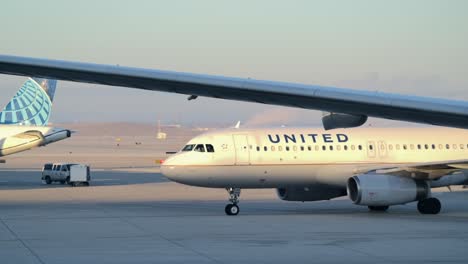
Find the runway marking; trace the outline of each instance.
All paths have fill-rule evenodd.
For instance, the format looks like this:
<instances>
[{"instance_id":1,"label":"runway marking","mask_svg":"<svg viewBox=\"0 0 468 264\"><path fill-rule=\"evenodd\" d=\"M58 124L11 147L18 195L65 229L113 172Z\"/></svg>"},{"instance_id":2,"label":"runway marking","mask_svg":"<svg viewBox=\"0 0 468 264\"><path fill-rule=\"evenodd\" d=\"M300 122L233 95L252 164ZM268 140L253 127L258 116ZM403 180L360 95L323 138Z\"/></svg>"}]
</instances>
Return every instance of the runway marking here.
<instances>
[{"instance_id":1,"label":"runway marking","mask_svg":"<svg viewBox=\"0 0 468 264\"><path fill-rule=\"evenodd\" d=\"M14 236L16 240L20 242L27 251L29 251L32 256L35 257L38 262L42 264L46 264L45 263L33 249L27 245L25 241L24 241L7 225L5 221L3 221L0 217L0 223Z\"/></svg>"}]
</instances>

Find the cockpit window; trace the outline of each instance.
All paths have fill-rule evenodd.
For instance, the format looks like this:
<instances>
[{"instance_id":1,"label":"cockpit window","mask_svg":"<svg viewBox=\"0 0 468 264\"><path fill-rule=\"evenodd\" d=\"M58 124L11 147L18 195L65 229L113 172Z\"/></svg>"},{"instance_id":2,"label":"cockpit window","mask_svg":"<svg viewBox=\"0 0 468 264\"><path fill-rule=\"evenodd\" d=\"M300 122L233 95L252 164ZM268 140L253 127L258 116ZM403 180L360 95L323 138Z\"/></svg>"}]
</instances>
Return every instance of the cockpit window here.
<instances>
[{"instance_id":1,"label":"cockpit window","mask_svg":"<svg viewBox=\"0 0 468 264\"><path fill-rule=\"evenodd\" d=\"M201 152L205 152L205 148L203 144L198 144L198 146L197 144L194 150L194 151Z\"/></svg>"},{"instance_id":2,"label":"cockpit window","mask_svg":"<svg viewBox=\"0 0 468 264\"><path fill-rule=\"evenodd\" d=\"M191 151L193 150L195 146L194 144L189 144L191 145L187 145L181 150L185 152Z\"/></svg>"},{"instance_id":3,"label":"cockpit window","mask_svg":"<svg viewBox=\"0 0 468 264\"><path fill-rule=\"evenodd\" d=\"M210 144L206 144L206 148L207 152L215 152L214 149L213 145Z\"/></svg>"}]
</instances>

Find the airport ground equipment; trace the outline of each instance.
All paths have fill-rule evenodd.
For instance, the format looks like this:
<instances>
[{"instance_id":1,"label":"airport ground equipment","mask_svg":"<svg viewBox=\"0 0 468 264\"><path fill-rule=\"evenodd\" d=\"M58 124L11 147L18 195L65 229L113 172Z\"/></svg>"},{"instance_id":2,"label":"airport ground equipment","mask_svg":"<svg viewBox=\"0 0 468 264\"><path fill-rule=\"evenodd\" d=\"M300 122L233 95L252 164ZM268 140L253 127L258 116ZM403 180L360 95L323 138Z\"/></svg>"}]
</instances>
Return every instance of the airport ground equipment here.
<instances>
[{"instance_id":1,"label":"airport ground equipment","mask_svg":"<svg viewBox=\"0 0 468 264\"><path fill-rule=\"evenodd\" d=\"M42 179L46 184L50 184L54 182L58 182L62 184L66 183L72 186L76 186L81 185L89 186L89 182L91 181L90 168L88 165L77 164L67 163L48 163L44 165L42 173Z\"/></svg>"}]
</instances>

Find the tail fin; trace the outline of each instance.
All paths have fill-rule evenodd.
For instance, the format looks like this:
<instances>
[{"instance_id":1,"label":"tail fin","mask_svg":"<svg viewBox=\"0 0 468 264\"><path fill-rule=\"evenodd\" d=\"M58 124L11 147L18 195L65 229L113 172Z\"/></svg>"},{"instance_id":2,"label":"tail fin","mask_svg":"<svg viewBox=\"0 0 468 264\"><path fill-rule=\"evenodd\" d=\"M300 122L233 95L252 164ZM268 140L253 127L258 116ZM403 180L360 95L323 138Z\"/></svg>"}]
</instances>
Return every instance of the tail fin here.
<instances>
[{"instance_id":1,"label":"tail fin","mask_svg":"<svg viewBox=\"0 0 468 264\"><path fill-rule=\"evenodd\" d=\"M29 78L23 85L13 98L7 105L0 114L0 124L32 125L43 126L47 126L51 112L53 100L56 88L57 81L55 80L35 78Z\"/></svg>"}]
</instances>

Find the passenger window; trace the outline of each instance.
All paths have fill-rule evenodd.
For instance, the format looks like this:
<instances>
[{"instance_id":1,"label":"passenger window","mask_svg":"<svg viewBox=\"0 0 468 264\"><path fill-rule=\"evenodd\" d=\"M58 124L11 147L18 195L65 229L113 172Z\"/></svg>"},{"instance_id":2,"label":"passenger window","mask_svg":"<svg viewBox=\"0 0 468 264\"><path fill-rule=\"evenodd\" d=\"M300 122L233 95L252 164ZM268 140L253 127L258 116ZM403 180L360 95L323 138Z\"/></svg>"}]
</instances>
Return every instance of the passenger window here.
<instances>
[{"instance_id":1,"label":"passenger window","mask_svg":"<svg viewBox=\"0 0 468 264\"><path fill-rule=\"evenodd\" d=\"M341 150L341 146L339 145L338 144L336 148L339 152Z\"/></svg>"},{"instance_id":2,"label":"passenger window","mask_svg":"<svg viewBox=\"0 0 468 264\"><path fill-rule=\"evenodd\" d=\"M344 149L345 151L348 150L348 146L346 145L344 145Z\"/></svg>"},{"instance_id":3,"label":"passenger window","mask_svg":"<svg viewBox=\"0 0 468 264\"><path fill-rule=\"evenodd\" d=\"M432 149L436 149L436 148L435 144L432 144Z\"/></svg>"},{"instance_id":4,"label":"passenger window","mask_svg":"<svg viewBox=\"0 0 468 264\"><path fill-rule=\"evenodd\" d=\"M362 150L362 145L359 145L358 148L360 150Z\"/></svg>"},{"instance_id":5,"label":"passenger window","mask_svg":"<svg viewBox=\"0 0 468 264\"><path fill-rule=\"evenodd\" d=\"M317 144L315 147L315 151L319 151L319 146Z\"/></svg>"},{"instance_id":6,"label":"passenger window","mask_svg":"<svg viewBox=\"0 0 468 264\"><path fill-rule=\"evenodd\" d=\"M308 146L308 151L311 151L312 149L312 147L310 146Z\"/></svg>"},{"instance_id":7,"label":"passenger window","mask_svg":"<svg viewBox=\"0 0 468 264\"><path fill-rule=\"evenodd\" d=\"M414 144L410 144L410 149L413 150L414 150Z\"/></svg>"},{"instance_id":8,"label":"passenger window","mask_svg":"<svg viewBox=\"0 0 468 264\"><path fill-rule=\"evenodd\" d=\"M438 145L438 146L440 150L443 149L443 145L441 144Z\"/></svg>"},{"instance_id":9,"label":"passenger window","mask_svg":"<svg viewBox=\"0 0 468 264\"><path fill-rule=\"evenodd\" d=\"M457 145L455 144L453 144L453 149L457 149Z\"/></svg>"},{"instance_id":10,"label":"passenger window","mask_svg":"<svg viewBox=\"0 0 468 264\"><path fill-rule=\"evenodd\" d=\"M417 148L420 150L421 149L421 145L419 144L418 143Z\"/></svg>"},{"instance_id":11,"label":"passenger window","mask_svg":"<svg viewBox=\"0 0 468 264\"><path fill-rule=\"evenodd\" d=\"M322 146L322 150L325 151L326 150L326 146Z\"/></svg>"},{"instance_id":12,"label":"passenger window","mask_svg":"<svg viewBox=\"0 0 468 264\"><path fill-rule=\"evenodd\" d=\"M301 151L304 151L305 150L304 146L302 146L300 147Z\"/></svg>"},{"instance_id":13,"label":"passenger window","mask_svg":"<svg viewBox=\"0 0 468 264\"><path fill-rule=\"evenodd\" d=\"M351 150L355 150L355 146L353 145L351 145Z\"/></svg>"},{"instance_id":14,"label":"passenger window","mask_svg":"<svg viewBox=\"0 0 468 264\"><path fill-rule=\"evenodd\" d=\"M289 151L290 149L290 147L288 146L286 146L286 151Z\"/></svg>"},{"instance_id":15,"label":"passenger window","mask_svg":"<svg viewBox=\"0 0 468 264\"><path fill-rule=\"evenodd\" d=\"M279 146L278 149L278 151L282 151L283 150L282 146Z\"/></svg>"},{"instance_id":16,"label":"passenger window","mask_svg":"<svg viewBox=\"0 0 468 264\"><path fill-rule=\"evenodd\" d=\"M425 144L424 146L427 151L428 147L429 149L428 144Z\"/></svg>"},{"instance_id":17,"label":"passenger window","mask_svg":"<svg viewBox=\"0 0 468 264\"><path fill-rule=\"evenodd\" d=\"M206 148L207 152L213 153L214 152L215 152L213 145L209 144L206 144Z\"/></svg>"},{"instance_id":18,"label":"passenger window","mask_svg":"<svg viewBox=\"0 0 468 264\"><path fill-rule=\"evenodd\" d=\"M275 146L272 146L271 149L271 151L275 151Z\"/></svg>"},{"instance_id":19,"label":"passenger window","mask_svg":"<svg viewBox=\"0 0 468 264\"><path fill-rule=\"evenodd\" d=\"M297 146L293 146L293 151L297 151Z\"/></svg>"},{"instance_id":20,"label":"passenger window","mask_svg":"<svg viewBox=\"0 0 468 264\"><path fill-rule=\"evenodd\" d=\"M462 144L460 144L460 149L464 149L464 145Z\"/></svg>"},{"instance_id":21,"label":"passenger window","mask_svg":"<svg viewBox=\"0 0 468 264\"><path fill-rule=\"evenodd\" d=\"M373 150L373 145L369 145L369 149L372 150Z\"/></svg>"},{"instance_id":22,"label":"passenger window","mask_svg":"<svg viewBox=\"0 0 468 264\"><path fill-rule=\"evenodd\" d=\"M403 146L404 151L405 150L407 150L407 145L405 143Z\"/></svg>"},{"instance_id":23,"label":"passenger window","mask_svg":"<svg viewBox=\"0 0 468 264\"><path fill-rule=\"evenodd\" d=\"M389 150L393 150L393 145L391 144L388 146Z\"/></svg>"},{"instance_id":24,"label":"passenger window","mask_svg":"<svg viewBox=\"0 0 468 264\"><path fill-rule=\"evenodd\" d=\"M267 151L268 149L265 145L264 147L264 151Z\"/></svg>"},{"instance_id":25,"label":"passenger window","mask_svg":"<svg viewBox=\"0 0 468 264\"><path fill-rule=\"evenodd\" d=\"M260 151L260 147L258 145L256 148L257 151Z\"/></svg>"},{"instance_id":26,"label":"passenger window","mask_svg":"<svg viewBox=\"0 0 468 264\"><path fill-rule=\"evenodd\" d=\"M396 150L400 150L400 145L398 143L396 146Z\"/></svg>"},{"instance_id":27,"label":"passenger window","mask_svg":"<svg viewBox=\"0 0 468 264\"><path fill-rule=\"evenodd\" d=\"M333 150L333 146L329 146L329 148L332 152Z\"/></svg>"},{"instance_id":28,"label":"passenger window","mask_svg":"<svg viewBox=\"0 0 468 264\"><path fill-rule=\"evenodd\" d=\"M446 144L446 149L450 149L450 145L448 144Z\"/></svg>"},{"instance_id":29,"label":"passenger window","mask_svg":"<svg viewBox=\"0 0 468 264\"><path fill-rule=\"evenodd\" d=\"M205 152L205 148L203 144L198 144L198 146L197 144L194 150L194 151L201 152Z\"/></svg>"}]
</instances>

